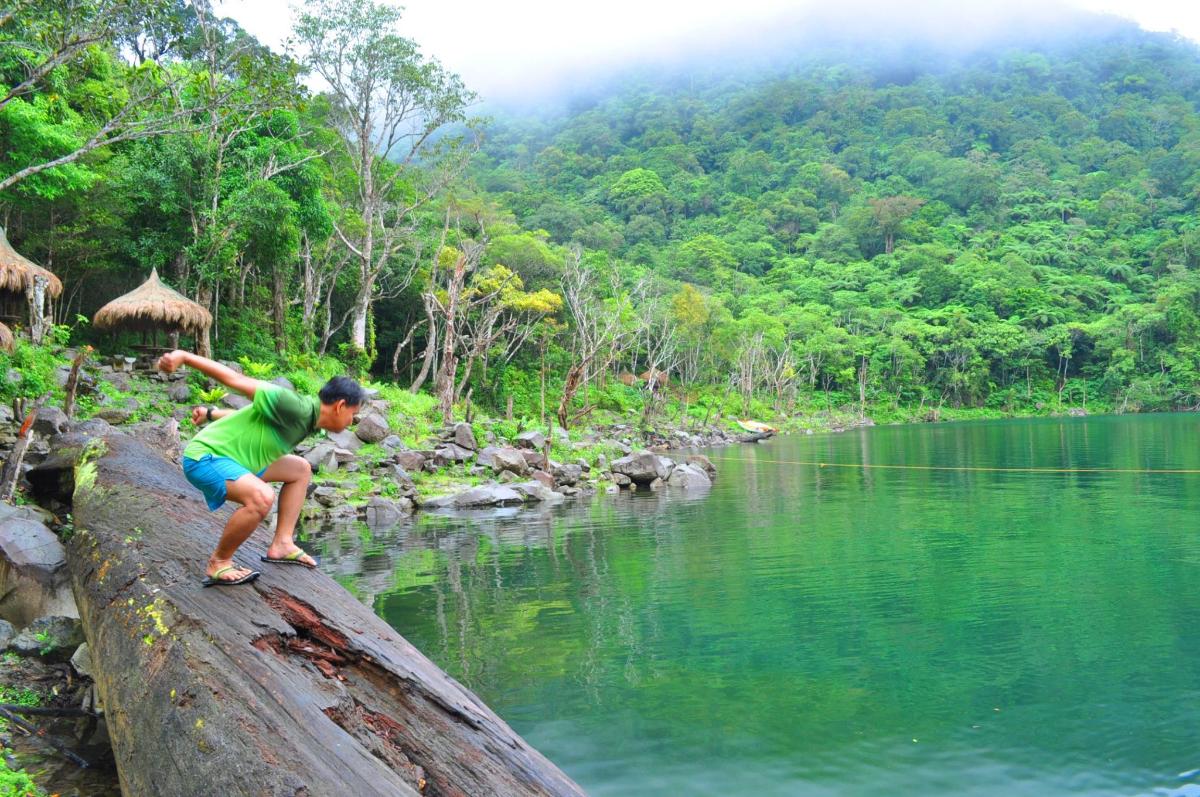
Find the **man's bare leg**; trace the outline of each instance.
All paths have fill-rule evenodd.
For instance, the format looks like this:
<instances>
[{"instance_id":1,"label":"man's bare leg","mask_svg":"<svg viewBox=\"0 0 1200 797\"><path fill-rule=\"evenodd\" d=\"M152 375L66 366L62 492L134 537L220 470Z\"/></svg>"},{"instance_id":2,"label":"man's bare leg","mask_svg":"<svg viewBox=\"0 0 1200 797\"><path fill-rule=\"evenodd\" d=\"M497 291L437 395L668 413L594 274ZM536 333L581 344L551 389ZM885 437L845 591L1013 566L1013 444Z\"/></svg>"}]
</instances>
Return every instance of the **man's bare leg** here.
<instances>
[{"instance_id":1,"label":"man's bare leg","mask_svg":"<svg viewBox=\"0 0 1200 797\"><path fill-rule=\"evenodd\" d=\"M206 572L211 578L218 571L233 564L232 558L235 552L267 515L274 500L274 489L252 474L246 474L235 481L226 481L227 499L241 504L228 521L216 549L208 561ZM249 568L239 568L221 573L220 580L236 580L250 574Z\"/></svg>"},{"instance_id":2,"label":"man's bare leg","mask_svg":"<svg viewBox=\"0 0 1200 797\"><path fill-rule=\"evenodd\" d=\"M261 477L267 482L282 482L279 497L277 520L275 534L266 554L268 558L281 559L295 553L299 549L294 540L295 527L306 495L307 487L312 477L312 468L306 460L294 455L286 455L270 465ZM297 558L298 562L312 566L317 565L313 558L306 553Z\"/></svg>"}]
</instances>

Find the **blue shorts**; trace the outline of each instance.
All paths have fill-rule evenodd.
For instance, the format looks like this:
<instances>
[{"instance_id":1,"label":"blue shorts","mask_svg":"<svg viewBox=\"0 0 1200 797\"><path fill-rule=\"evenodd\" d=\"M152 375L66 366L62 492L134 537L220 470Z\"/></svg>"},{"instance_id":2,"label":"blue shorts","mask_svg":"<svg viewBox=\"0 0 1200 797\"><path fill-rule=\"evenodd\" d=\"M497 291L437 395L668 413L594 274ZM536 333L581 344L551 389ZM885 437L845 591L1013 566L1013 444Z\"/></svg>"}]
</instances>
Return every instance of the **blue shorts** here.
<instances>
[{"instance_id":1,"label":"blue shorts","mask_svg":"<svg viewBox=\"0 0 1200 797\"><path fill-rule=\"evenodd\" d=\"M211 454L205 454L198 460L183 456L182 463L183 471L187 480L204 495L209 509L214 511L224 504L227 498L226 481L235 481L243 476L253 472L229 457L215 457ZM253 475L261 477L266 469Z\"/></svg>"}]
</instances>

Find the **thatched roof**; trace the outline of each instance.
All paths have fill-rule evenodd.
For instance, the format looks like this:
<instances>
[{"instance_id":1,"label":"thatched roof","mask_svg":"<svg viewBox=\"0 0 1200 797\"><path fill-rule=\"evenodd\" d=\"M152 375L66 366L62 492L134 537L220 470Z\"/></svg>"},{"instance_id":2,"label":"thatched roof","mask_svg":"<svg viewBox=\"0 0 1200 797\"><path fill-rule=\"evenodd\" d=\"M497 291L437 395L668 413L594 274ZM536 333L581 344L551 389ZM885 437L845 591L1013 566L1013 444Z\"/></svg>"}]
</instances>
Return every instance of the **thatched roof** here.
<instances>
[{"instance_id":1,"label":"thatched roof","mask_svg":"<svg viewBox=\"0 0 1200 797\"><path fill-rule=\"evenodd\" d=\"M0 226L0 291L8 291L23 294L32 283L35 276L40 275L46 278L48 283L46 290L50 298L57 298L63 292L63 284L53 273L27 259L15 251L8 241L4 229Z\"/></svg>"},{"instance_id":2,"label":"thatched roof","mask_svg":"<svg viewBox=\"0 0 1200 797\"><path fill-rule=\"evenodd\" d=\"M212 317L208 310L160 282L156 270L152 270L150 277L140 286L132 291L111 301L100 309L94 317L93 322L98 329L108 329L121 326L135 329L162 328L194 334L211 327Z\"/></svg>"},{"instance_id":3,"label":"thatched roof","mask_svg":"<svg viewBox=\"0 0 1200 797\"><path fill-rule=\"evenodd\" d=\"M4 324L0 322L0 351L5 351L12 352L14 345L14 339L13 334L9 328Z\"/></svg>"}]
</instances>

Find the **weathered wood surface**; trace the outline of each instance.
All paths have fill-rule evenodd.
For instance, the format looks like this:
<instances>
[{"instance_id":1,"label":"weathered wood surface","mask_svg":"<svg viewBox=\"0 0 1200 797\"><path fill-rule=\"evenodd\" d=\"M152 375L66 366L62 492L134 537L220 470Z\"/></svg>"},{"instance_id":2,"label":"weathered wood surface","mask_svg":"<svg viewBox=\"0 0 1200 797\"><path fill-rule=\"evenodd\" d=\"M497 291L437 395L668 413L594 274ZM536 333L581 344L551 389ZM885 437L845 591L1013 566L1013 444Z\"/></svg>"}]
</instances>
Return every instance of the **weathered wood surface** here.
<instances>
[{"instance_id":1,"label":"weathered wood surface","mask_svg":"<svg viewBox=\"0 0 1200 797\"><path fill-rule=\"evenodd\" d=\"M69 437L37 478L41 485L63 484L64 463L81 458L73 473L75 534L68 545L73 584L95 667L124 793L132 796L265 795L352 797L371 795L582 795L582 790L506 725L474 695L452 679L325 574L292 566L269 566L256 561L269 539L261 528L239 552L239 560L264 571L260 579L250 586L201 588L202 567L228 514L208 512L178 469L129 436L109 432L100 438Z\"/></svg>"}]
</instances>

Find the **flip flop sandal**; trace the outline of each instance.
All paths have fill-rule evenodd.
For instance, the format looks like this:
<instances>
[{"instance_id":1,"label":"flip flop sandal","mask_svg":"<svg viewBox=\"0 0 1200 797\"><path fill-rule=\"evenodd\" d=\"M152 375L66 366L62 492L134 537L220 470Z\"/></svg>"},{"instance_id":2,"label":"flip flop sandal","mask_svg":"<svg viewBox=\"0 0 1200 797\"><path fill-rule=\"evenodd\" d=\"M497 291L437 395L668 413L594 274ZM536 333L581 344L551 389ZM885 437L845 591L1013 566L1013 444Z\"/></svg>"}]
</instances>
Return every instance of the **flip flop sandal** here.
<instances>
[{"instance_id":1,"label":"flip flop sandal","mask_svg":"<svg viewBox=\"0 0 1200 797\"><path fill-rule=\"evenodd\" d=\"M221 586L228 586L239 585L249 583L257 579L262 574L257 571L251 571L247 574L237 579L223 579L219 577L226 572L241 569L237 566L231 566L222 567L212 575L205 578L202 582L202 587Z\"/></svg>"},{"instance_id":2,"label":"flip flop sandal","mask_svg":"<svg viewBox=\"0 0 1200 797\"><path fill-rule=\"evenodd\" d=\"M316 565L301 561L301 557L305 556L307 552L301 549L299 549L281 558L272 558L264 555L260 556L260 560L267 563L278 564L298 565L307 569L315 569Z\"/></svg>"}]
</instances>

